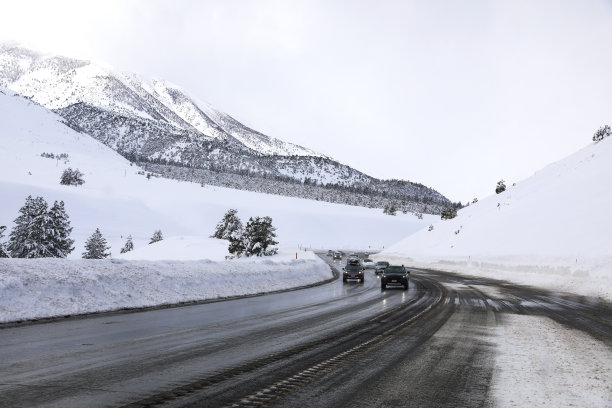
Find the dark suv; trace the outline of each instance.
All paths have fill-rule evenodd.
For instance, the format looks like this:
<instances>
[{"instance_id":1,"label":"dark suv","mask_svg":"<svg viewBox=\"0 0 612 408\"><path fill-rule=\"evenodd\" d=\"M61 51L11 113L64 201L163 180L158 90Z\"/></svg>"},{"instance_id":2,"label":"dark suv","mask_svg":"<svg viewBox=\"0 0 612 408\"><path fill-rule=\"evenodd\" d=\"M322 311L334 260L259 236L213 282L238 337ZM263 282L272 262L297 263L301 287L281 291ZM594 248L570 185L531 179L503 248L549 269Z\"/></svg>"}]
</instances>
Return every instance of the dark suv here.
<instances>
[{"instance_id":1,"label":"dark suv","mask_svg":"<svg viewBox=\"0 0 612 408\"><path fill-rule=\"evenodd\" d=\"M381 290L386 290L387 285L399 285L403 286L404 290L407 290L409 286L409 273L403 265L399 266L391 265L385 268L382 274L381 281Z\"/></svg>"},{"instance_id":2,"label":"dark suv","mask_svg":"<svg viewBox=\"0 0 612 408\"><path fill-rule=\"evenodd\" d=\"M365 276L365 272L363 267L360 262L349 262L343 269L343 282L346 283L348 279L357 279L360 283L364 283Z\"/></svg>"}]
</instances>

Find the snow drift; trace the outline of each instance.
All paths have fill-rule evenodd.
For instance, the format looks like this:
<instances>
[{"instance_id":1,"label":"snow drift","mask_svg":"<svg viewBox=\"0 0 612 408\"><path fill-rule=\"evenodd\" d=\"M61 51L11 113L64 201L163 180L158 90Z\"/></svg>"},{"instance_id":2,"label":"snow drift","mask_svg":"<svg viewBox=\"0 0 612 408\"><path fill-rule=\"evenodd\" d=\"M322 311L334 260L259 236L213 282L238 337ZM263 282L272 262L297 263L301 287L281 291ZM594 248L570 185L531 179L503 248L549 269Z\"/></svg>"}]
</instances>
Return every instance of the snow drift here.
<instances>
[{"instance_id":1,"label":"snow drift","mask_svg":"<svg viewBox=\"0 0 612 408\"><path fill-rule=\"evenodd\" d=\"M39 259L0 259L0 322L115 310L125 308L135 308L253 294L287 289L327 280L333 276L329 267L311 252L301 254L297 261L293 251L285 251L274 257L241 259L229 261L131 261L115 259L91 260L71 260L47 258Z\"/></svg>"}]
</instances>

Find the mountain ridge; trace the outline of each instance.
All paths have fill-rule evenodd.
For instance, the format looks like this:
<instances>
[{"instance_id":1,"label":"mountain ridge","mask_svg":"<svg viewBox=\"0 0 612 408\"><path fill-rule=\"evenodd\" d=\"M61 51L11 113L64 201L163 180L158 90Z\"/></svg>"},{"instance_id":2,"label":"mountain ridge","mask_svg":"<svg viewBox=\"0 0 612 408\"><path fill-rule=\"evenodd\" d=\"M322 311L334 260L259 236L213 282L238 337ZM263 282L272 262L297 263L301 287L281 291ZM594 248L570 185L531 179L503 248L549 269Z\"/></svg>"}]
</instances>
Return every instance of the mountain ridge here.
<instances>
[{"instance_id":1,"label":"mountain ridge","mask_svg":"<svg viewBox=\"0 0 612 408\"><path fill-rule=\"evenodd\" d=\"M385 195L389 186L388 181L376 179L320 153L298 145L268 136L244 125L233 117L205 103L199 103L177 86L160 79L145 80L136 74L115 72L88 61L53 55L44 55L21 47L0 45L0 85L29 98L61 115L70 127L86 133L134 161L149 162L245 175L279 181L288 181L346 188L374 195ZM399 206L414 208L421 212L439 213L442 208L453 204L439 192L420 184L406 181L401 184L394 184L391 195ZM380 200L375 200L377 206L382 205Z\"/></svg>"}]
</instances>

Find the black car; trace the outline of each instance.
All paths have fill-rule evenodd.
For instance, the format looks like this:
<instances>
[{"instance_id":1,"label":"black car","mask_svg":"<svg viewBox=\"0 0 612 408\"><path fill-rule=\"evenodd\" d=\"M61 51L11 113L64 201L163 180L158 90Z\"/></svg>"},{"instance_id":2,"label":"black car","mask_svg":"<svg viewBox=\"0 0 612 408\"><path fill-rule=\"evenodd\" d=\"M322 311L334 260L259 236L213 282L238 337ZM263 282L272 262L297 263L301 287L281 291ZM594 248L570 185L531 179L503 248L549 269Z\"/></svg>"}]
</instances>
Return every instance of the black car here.
<instances>
[{"instance_id":1,"label":"black car","mask_svg":"<svg viewBox=\"0 0 612 408\"><path fill-rule=\"evenodd\" d=\"M343 269L343 282L347 282L350 279L357 279L360 283L364 283L365 276L365 272L363 267L360 262L356 263L348 263Z\"/></svg>"},{"instance_id":2,"label":"black car","mask_svg":"<svg viewBox=\"0 0 612 408\"><path fill-rule=\"evenodd\" d=\"M409 273L403 265L400 266L394 265L387 266L382 274L381 281L381 290L386 290L387 286L389 285L393 286L397 285L397 286L401 285L406 291L409 287Z\"/></svg>"},{"instance_id":3,"label":"black car","mask_svg":"<svg viewBox=\"0 0 612 408\"><path fill-rule=\"evenodd\" d=\"M385 269L389 266L389 262L385 261L378 261L376 264L375 269L375 273L378 274L383 273Z\"/></svg>"}]
</instances>

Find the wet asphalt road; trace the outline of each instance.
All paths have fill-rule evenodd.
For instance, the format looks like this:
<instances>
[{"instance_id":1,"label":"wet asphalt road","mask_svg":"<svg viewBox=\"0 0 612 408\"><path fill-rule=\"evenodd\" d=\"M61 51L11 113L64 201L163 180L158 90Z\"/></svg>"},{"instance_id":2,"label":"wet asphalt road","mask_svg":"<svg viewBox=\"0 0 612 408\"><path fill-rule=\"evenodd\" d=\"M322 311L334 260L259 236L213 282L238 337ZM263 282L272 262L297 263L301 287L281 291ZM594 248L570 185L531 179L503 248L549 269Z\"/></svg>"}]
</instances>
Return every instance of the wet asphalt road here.
<instances>
[{"instance_id":1,"label":"wet asphalt road","mask_svg":"<svg viewBox=\"0 0 612 408\"><path fill-rule=\"evenodd\" d=\"M545 315L570 327L583 330L612 346L612 314L610 305L586 298L559 295L485 279L474 279L433 271L413 271L409 290L394 289L381 292L378 278L370 269L363 284L353 282L345 284L339 279L322 286L277 294L145 312L105 315L40 324L0 328L0 407L189 406L345 406L349 407L452 406L492 406L490 387L494 364L494 347L490 337L506 313ZM342 262L323 257L338 268Z\"/></svg>"}]
</instances>

